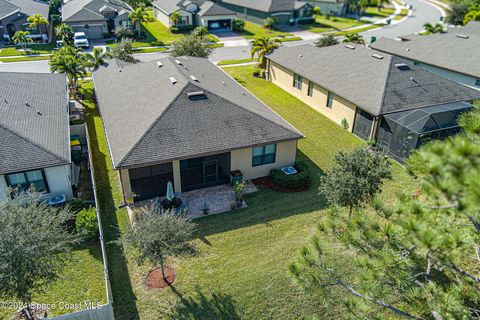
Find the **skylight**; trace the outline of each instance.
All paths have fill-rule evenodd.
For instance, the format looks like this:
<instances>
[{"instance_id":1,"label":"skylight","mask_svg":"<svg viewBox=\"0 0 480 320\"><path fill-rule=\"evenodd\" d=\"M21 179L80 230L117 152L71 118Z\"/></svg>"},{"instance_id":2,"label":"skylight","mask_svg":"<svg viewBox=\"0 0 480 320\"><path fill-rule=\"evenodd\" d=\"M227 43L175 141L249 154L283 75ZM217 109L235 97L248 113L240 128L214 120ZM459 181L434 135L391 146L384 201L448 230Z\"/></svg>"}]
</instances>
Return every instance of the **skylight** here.
<instances>
[{"instance_id":1,"label":"skylight","mask_svg":"<svg viewBox=\"0 0 480 320\"><path fill-rule=\"evenodd\" d=\"M457 36L458 38L467 39L469 38L469 35L463 34L457 34Z\"/></svg>"},{"instance_id":2,"label":"skylight","mask_svg":"<svg viewBox=\"0 0 480 320\"><path fill-rule=\"evenodd\" d=\"M158 62L156 63L159 68L163 66L163 63L162 62Z\"/></svg>"},{"instance_id":3,"label":"skylight","mask_svg":"<svg viewBox=\"0 0 480 320\"><path fill-rule=\"evenodd\" d=\"M175 84L177 81L177 79L173 77L170 77L169 80L173 83L171 84Z\"/></svg>"}]
</instances>

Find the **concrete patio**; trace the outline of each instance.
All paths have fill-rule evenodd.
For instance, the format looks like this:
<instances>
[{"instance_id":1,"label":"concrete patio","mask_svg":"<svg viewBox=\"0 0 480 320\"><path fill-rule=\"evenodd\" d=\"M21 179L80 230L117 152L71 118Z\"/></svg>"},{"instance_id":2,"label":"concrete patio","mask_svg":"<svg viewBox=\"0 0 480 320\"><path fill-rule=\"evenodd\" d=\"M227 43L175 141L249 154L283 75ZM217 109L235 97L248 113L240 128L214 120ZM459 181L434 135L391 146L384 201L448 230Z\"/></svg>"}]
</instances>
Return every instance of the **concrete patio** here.
<instances>
[{"instance_id":1,"label":"concrete patio","mask_svg":"<svg viewBox=\"0 0 480 320\"><path fill-rule=\"evenodd\" d=\"M228 184L227 184L217 186L199 189L183 193L177 195L183 202L184 206L187 208L186 212L187 216L193 219L205 216L203 212L204 204L207 203L209 210L209 215L226 212L231 210L231 205L235 203L235 195L232 187ZM139 209L149 207L155 199L151 199L149 200L141 201L135 203L135 208ZM245 190L245 194L252 193L258 191L255 185L251 182L247 180L247 186ZM133 208L127 207L129 213L130 219L133 217ZM247 204L244 200L243 203L242 208L246 208ZM163 198L158 199L162 200Z\"/></svg>"}]
</instances>

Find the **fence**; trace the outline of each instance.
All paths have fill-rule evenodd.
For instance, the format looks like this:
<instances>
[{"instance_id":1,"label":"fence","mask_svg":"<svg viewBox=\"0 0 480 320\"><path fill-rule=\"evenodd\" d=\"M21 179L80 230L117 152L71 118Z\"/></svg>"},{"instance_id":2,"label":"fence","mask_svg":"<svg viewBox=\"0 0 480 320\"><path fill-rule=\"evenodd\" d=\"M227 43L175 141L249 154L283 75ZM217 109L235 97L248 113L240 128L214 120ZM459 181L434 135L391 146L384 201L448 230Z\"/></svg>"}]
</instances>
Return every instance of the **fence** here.
<instances>
[{"instance_id":1,"label":"fence","mask_svg":"<svg viewBox=\"0 0 480 320\"><path fill-rule=\"evenodd\" d=\"M87 143L88 155L88 166L90 170L91 179L94 196L95 204L99 229L99 237L104 268L104 278L105 282L107 303L97 308L89 309L84 310L52 318L50 319L59 320L114 320L114 315L112 306L113 302L111 287L108 272L108 264L104 240L103 231L101 220L101 215L98 204L98 199L96 186L94 176L94 169L92 163L92 158L90 138L89 138L87 125L85 123L85 131Z\"/></svg>"}]
</instances>

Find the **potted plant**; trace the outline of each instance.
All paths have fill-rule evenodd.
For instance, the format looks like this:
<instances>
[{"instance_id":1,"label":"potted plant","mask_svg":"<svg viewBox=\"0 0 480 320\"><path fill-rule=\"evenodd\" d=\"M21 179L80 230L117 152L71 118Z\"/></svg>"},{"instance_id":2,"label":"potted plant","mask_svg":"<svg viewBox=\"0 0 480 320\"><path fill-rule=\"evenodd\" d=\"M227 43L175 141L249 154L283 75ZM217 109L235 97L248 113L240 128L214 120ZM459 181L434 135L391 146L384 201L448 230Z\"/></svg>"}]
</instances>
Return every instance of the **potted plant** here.
<instances>
[{"instance_id":1,"label":"potted plant","mask_svg":"<svg viewBox=\"0 0 480 320\"><path fill-rule=\"evenodd\" d=\"M233 187L236 199L236 208L241 208L243 205L243 197L246 186L246 183L242 181L243 182L237 182Z\"/></svg>"},{"instance_id":2,"label":"potted plant","mask_svg":"<svg viewBox=\"0 0 480 320\"><path fill-rule=\"evenodd\" d=\"M209 207L207 202L204 202L202 210L204 215L208 215L209 213Z\"/></svg>"}]
</instances>

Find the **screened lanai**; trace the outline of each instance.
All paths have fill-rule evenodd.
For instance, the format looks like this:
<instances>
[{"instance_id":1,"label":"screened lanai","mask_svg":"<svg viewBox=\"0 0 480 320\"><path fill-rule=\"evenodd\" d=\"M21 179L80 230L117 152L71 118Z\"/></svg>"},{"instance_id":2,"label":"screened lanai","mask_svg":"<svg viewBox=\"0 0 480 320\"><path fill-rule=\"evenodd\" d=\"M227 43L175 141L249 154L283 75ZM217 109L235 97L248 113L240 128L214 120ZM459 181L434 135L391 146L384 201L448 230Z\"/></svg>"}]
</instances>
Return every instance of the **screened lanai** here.
<instances>
[{"instance_id":1,"label":"screened lanai","mask_svg":"<svg viewBox=\"0 0 480 320\"><path fill-rule=\"evenodd\" d=\"M377 138L377 145L384 148L392 157L401 162L405 161L413 150L432 140L442 140L457 133L460 129L457 120L461 114L473 108L473 106L465 102L457 102L447 104L439 105L417 109L398 112L384 115L382 119Z\"/></svg>"}]
</instances>

